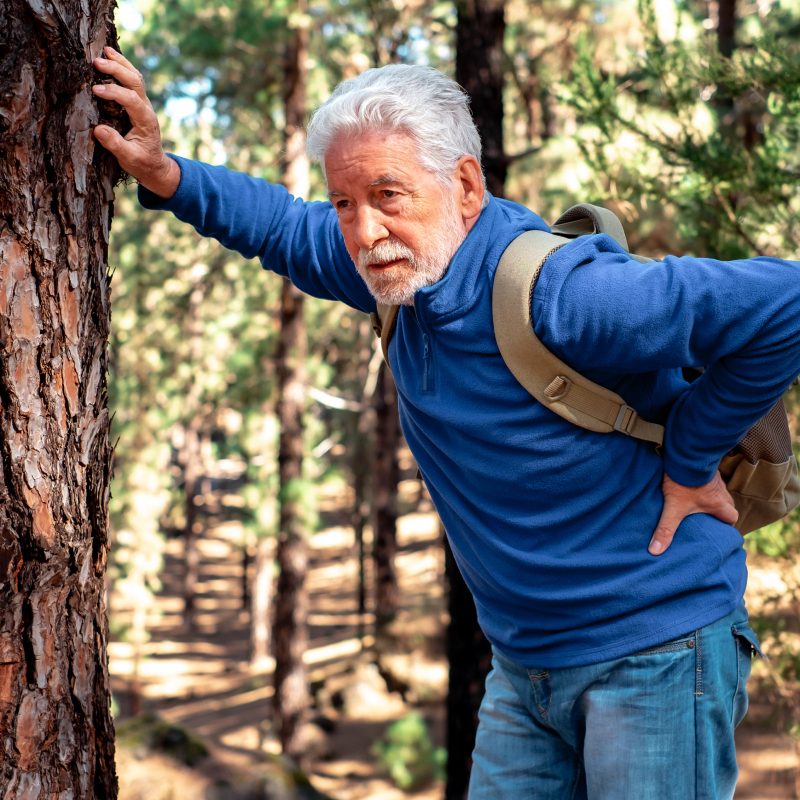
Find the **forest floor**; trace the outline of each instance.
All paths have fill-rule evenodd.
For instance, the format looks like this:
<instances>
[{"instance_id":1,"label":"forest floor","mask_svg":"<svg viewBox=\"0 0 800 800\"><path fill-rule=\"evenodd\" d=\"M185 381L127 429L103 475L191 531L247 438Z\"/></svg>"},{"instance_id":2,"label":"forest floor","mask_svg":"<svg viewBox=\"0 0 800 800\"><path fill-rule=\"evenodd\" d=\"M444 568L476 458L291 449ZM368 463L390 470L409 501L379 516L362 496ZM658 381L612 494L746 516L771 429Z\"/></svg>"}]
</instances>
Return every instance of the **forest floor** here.
<instances>
[{"instance_id":1,"label":"forest floor","mask_svg":"<svg viewBox=\"0 0 800 800\"><path fill-rule=\"evenodd\" d=\"M138 697L132 692L135 651L130 643L113 640L109 648L112 682L121 730L118 764L122 800L175 800L224 797L254 798L252 786L270 784L269 796L281 797L285 773L278 756L280 748L271 725L271 663L254 672L248 663L249 615L242 601L243 583L242 532L239 524L211 516L200 544L201 564L195 628L187 632L182 619L182 540L168 540L163 585L148 616L149 641L141 650ZM426 497L420 495L415 481L405 481L404 508L413 510L399 519L397 566L402 607L390 639L375 643L373 615L358 615L357 592L358 567L353 532L347 525L347 497L334 491L322 497L321 510L325 527L311 539L308 583L310 643L306 657L315 704L307 772L313 788L334 800L441 800L444 784L434 780L415 792L402 792L378 767L372 748L391 724L416 709L424 716L434 747L444 747L444 702L448 674L443 642L447 619L443 585L444 566L438 519ZM795 797L795 776L800 763L794 741L778 732L770 699L756 694L746 721L736 733L740 776L735 800L788 800ZM210 754L192 770L168 757L137 746L123 720L133 712L146 712L204 742ZM776 562L757 560L752 565L747 604L755 611L777 584ZM116 620L126 620L125 598L111 597ZM215 792L214 785L240 786L243 793Z\"/></svg>"}]
</instances>

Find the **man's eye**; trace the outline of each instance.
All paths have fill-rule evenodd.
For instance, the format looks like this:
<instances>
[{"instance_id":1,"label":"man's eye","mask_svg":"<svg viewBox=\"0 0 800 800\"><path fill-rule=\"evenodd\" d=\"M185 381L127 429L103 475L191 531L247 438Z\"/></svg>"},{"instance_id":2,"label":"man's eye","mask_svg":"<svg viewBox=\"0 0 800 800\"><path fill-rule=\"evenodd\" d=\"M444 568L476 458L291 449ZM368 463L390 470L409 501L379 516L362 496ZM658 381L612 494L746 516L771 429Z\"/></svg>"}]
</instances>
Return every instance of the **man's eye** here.
<instances>
[{"instance_id":1,"label":"man's eye","mask_svg":"<svg viewBox=\"0 0 800 800\"><path fill-rule=\"evenodd\" d=\"M348 207L349 207L349 201L345 200L341 200L337 201L336 206L337 210L342 210Z\"/></svg>"},{"instance_id":2,"label":"man's eye","mask_svg":"<svg viewBox=\"0 0 800 800\"><path fill-rule=\"evenodd\" d=\"M384 190L384 197L388 199L395 197L397 194L397 192L393 190Z\"/></svg>"}]
</instances>

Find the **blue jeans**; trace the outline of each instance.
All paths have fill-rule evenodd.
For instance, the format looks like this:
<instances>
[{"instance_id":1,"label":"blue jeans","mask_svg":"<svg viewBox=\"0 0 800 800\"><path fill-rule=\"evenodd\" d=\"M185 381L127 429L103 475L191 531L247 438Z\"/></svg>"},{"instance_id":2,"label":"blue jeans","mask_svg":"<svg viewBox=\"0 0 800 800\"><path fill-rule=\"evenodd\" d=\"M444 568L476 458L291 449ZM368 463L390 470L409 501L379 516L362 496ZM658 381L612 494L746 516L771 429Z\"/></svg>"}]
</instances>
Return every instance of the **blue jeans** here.
<instances>
[{"instance_id":1,"label":"blue jeans","mask_svg":"<svg viewBox=\"0 0 800 800\"><path fill-rule=\"evenodd\" d=\"M725 618L692 633L626 657L584 667L526 670L496 651L481 707L468 800L729 800L733 795L738 773L733 732L746 713L748 702L745 686L750 673L752 653L761 651L743 603Z\"/></svg>"}]
</instances>

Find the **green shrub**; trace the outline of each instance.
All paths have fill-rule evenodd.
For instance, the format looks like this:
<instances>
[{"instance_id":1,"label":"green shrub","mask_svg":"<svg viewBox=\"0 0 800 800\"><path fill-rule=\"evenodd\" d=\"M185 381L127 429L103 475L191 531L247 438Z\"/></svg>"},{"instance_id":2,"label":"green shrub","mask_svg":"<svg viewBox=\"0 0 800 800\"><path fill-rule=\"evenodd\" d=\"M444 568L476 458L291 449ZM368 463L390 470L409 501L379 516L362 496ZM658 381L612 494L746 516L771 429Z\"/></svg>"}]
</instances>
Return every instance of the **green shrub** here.
<instances>
[{"instance_id":1,"label":"green shrub","mask_svg":"<svg viewBox=\"0 0 800 800\"><path fill-rule=\"evenodd\" d=\"M447 751L443 748L434 749L424 718L420 713L415 711L389 726L383 738L373 746L372 753L376 756L379 768L388 774L400 790L407 790L416 788L435 778L443 778Z\"/></svg>"}]
</instances>

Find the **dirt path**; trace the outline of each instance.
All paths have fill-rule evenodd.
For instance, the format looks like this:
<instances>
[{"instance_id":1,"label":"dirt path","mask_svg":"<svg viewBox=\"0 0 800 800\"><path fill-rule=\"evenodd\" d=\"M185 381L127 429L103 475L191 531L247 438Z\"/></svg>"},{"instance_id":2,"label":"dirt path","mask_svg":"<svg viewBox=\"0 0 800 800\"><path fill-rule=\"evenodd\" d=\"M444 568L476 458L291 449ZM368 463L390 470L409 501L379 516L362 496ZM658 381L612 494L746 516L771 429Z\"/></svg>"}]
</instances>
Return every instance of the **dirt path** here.
<instances>
[{"instance_id":1,"label":"dirt path","mask_svg":"<svg viewBox=\"0 0 800 800\"><path fill-rule=\"evenodd\" d=\"M272 664L259 674L251 671L248 659L249 615L242 603L242 532L239 523L212 521L200 542L201 560L195 631L183 630L181 592L183 541L168 540L162 587L147 618L151 640L143 647L139 670L143 707L203 738L217 759L242 767L281 751L271 726ZM386 777L378 774L370 748L392 722L406 715L412 708L396 693L386 693L385 701L354 714L340 713L330 704L331 686L346 684L350 673L373 660L373 614L359 617L357 605L357 563L352 529L333 525L310 539L309 608L310 646L306 656L311 682L327 732L317 727L313 747L319 757L312 764L311 783L337 800L358 800L362 798L439 800L443 787L436 782L417 794L400 793ZM420 640L419 657L397 665L401 674L427 669L427 680L438 696L422 707L436 746L444 745L442 694L447 674L441 641L445 624L442 591L443 558L439 542L438 517L426 510L400 518L397 563L403 605L396 628L406 640ZM121 712L130 712L130 688L134 667L134 647L123 641L113 641L109 648L112 683ZM112 596L113 617L123 625L131 616L125 598ZM326 503L333 517L343 498L330 497Z\"/></svg>"}]
</instances>

